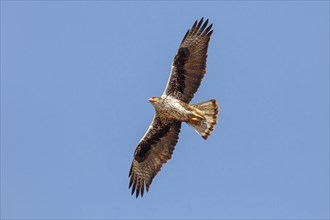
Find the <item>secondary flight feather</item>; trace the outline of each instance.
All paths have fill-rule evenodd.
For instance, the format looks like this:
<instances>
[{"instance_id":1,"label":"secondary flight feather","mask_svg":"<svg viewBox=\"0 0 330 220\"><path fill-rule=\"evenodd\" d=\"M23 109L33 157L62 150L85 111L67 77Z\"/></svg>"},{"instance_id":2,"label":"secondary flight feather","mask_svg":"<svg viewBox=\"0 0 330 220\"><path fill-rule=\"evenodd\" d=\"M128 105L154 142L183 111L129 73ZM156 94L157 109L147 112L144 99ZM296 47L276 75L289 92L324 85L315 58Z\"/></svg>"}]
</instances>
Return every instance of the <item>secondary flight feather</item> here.
<instances>
[{"instance_id":1,"label":"secondary flight feather","mask_svg":"<svg viewBox=\"0 0 330 220\"><path fill-rule=\"evenodd\" d=\"M208 25L208 19L203 23L203 18L199 21L195 22L185 35L174 58L168 82L162 97L153 97L148 99L155 108L155 114L153 120L146 133L136 148L129 174L130 179L129 188L132 188L132 194L136 193L136 197L144 195L144 190L148 191L154 177L161 169L162 165L166 163L171 157L178 140L182 121L188 123L200 136L206 140L214 129L217 122L218 106L215 100L211 100L200 103L189 105L199 87L206 72L206 67L207 51L210 38L213 32L212 25Z\"/></svg>"}]
</instances>

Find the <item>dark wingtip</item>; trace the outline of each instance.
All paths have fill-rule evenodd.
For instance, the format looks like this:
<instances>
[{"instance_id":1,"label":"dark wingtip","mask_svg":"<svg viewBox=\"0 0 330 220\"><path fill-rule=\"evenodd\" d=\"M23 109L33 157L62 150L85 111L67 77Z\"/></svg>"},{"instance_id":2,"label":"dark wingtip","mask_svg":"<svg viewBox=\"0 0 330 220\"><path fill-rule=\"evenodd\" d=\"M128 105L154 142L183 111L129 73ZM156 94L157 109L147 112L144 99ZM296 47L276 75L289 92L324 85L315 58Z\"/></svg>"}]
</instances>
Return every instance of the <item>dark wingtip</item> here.
<instances>
[{"instance_id":1,"label":"dark wingtip","mask_svg":"<svg viewBox=\"0 0 330 220\"><path fill-rule=\"evenodd\" d=\"M199 30L198 33L198 35L202 34L205 29L207 26L209 20L207 19Z\"/></svg>"},{"instance_id":2,"label":"dark wingtip","mask_svg":"<svg viewBox=\"0 0 330 220\"><path fill-rule=\"evenodd\" d=\"M181 40L181 44L182 44L188 35L190 31L190 28L186 33L182 41Z\"/></svg>"},{"instance_id":3,"label":"dark wingtip","mask_svg":"<svg viewBox=\"0 0 330 220\"><path fill-rule=\"evenodd\" d=\"M129 188L131 188L132 186L131 195L135 194L135 197L138 198L140 194L140 197L143 197L144 193L145 181L143 180L138 179L140 178L134 179L136 177L132 176L129 184ZM149 186L146 186L146 190L148 193Z\"/></svg>"},{"instance_id":4,"label":"dark wingtip","mask_svg":"<svg viewBox=\"0 0 330 220\"><path fill-rule=\"evenodd\" d=\"M203 31L202 36L207 36L205 35L210 36L211 36L211 35L213 31L213 30L210 29L213 27L213 24L211 24Z\"/></svg>"},{"instance_id":5,"label":"dark wingtip","mask_svg":"<svg viewBox=\"0 0 330 220\"><path fill-rule=\"evenodd\" d=\"M193 25L191 29L189 29L193 32L197 24L198 20L196 20Z\"/></svg>"},{"instance_id":6,"label":"dark wingtip","mask_svg":"<svg viewBox=\"0 0 330 220\"><path fill-rule=\"evenodd\" d=\"M138 198L140 192L140 188L137 188L136 193L136 198Z\"/></svg>"},{"instance_id":7,"label":"dark wingtip","mask_svg":"<svg viewBox=\"0 0 330 220\"><path fill-rule=\"evenodd\" d=\"M131 194L132 196L134 194L136 186L136 181L133 181L133 184Z\"/></svg>"},{"instance_id":8,"label":"dark wingtip","mask_svg":"<svg viewBox=\"0 0 330 220\"><path fill-rule=\"evenodd\" d=\"M211 30L207 35L207 36L211 36L213 32L213 30Z\"/></svg>"},{"instance_id":9,"label":"dark wingtip","mask_svg":"<svg viewBox=\"0 0 330 220\"><path fill-rule=\"evenodd\" d=\"M145 184L144 179L142 182L141 191L141 196L142 198L144 194L144 190Z\"/></svg>"},{"instance_id":10,"label":"dark wingtip","mask_svg":"<svg viewBox=\"0 0 330 220\"><path fill-rule=\"evenodd\" d=\"M203 16L202 19L199 21L197 26L194 32L194 34L196 34L198 30L199 30L203 22L203 18L204 20Z\"/></svg>"},{"instance_id":11,"label":"dark wingtip","mask_svg":"<svg viewBox=\"0 0 330 220\"><path fill-rule=\"evenodd\" d=\"M202 17L199 22L199 26L200 25L203 23L204 17Z\"/></svg>"},{"instance_id":12,"label":"dark wingtip","mask_svg":"<svg viewBox=\"0 0 330 220\"><path fill-rule=\"evenodd\" d=\"M130 177L132 173L132 170L133 166L131 165L128 177Z\"/></svg>"},{"instance_id":13,"label":"dark wingtip","mask_svg":"<svg viewBox=\"0 0 330 220\"><path fill-rule=\"evenodd\" d=\"M210 33L211 27L212 29L213 24L211 24L208 26L207 27L209 20L210 19L206 19L204 23L204 17L203 17L199 20L200 21L196 20L193 26L190 30L190 35L196 35L194 34L200 35L204 37L205 36L211 36L212 33Z\"/></svg>"},{"instance_id":14,"label":"dark wingtip","mask_svg":"<svg viewBox=\"0 0 330 220\"><path fill-rule=\"evenodd\" d=\"M130 178L129 187L130 189L131 187L133 182L133 178Z\"/></svg>"}]
</instances>

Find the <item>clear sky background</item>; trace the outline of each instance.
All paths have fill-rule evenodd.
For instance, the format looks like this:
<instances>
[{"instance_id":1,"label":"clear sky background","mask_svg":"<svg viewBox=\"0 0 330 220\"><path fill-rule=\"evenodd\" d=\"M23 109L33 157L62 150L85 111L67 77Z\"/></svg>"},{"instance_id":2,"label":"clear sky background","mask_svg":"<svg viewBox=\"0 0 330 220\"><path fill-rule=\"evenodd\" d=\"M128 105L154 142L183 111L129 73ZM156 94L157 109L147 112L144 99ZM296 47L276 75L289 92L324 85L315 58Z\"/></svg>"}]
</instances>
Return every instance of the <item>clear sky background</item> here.
<instances>
[{"instance_id":1,"label":"clear sky background","mask_svg":"<svg viewBox=\"0 0 330 220\"><path fill-rule=\"evenodd\" d=\"M60 1L1 1L1 218L117 218L286 218L329 219L329 1L267 1L172 2ZM151 122L154 111L147 98L162 95L169 74L170 66L179 44L188 28L200 17L209 18L214 25L214 33L210 42L206 76L192 103L216 98L221 108L218 125L208 141L204 141L187 125L183 126L173 157L155 178L148 194L138 199L130 195L128 174L135 148Z\"/></svg>"}]
</instances>

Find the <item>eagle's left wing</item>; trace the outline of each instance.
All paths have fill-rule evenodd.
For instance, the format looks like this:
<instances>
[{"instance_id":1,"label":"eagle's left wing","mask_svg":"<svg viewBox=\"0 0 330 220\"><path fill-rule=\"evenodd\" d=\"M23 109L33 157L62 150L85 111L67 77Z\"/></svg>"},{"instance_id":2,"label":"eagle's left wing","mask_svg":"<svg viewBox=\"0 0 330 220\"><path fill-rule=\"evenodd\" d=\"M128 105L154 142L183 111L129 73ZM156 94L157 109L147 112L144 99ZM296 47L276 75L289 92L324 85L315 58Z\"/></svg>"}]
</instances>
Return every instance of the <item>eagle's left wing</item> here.
<instances>
[{"instance_id":1,"label":"eagle's left wing","mask_svg":"<svg viewBox=\"0 0 330 220\"><path fill-rule=\"evenodd\" d=\"M172 64L172 67L169 79L165 90L163 95L170 95L186 103L189 103L198 89L203 78L206 72L206 63L208 44L211 36L213 32L212 28L212 24L208 26L208 21L207 19L203 25L203 17L197 24L197 20L189 31L188 30L181 43L177 53Z\"/></svg>"},{"instance_id":2,"label":"eagle's left wing","mask_svg":"<svg viewBox=\"0 0 330 220\"><path fill-rule=\"evenodd\" d=\"M140 142L137 147L134 154L134 158L129 172L130 180L129 187L132 187L132 195L136 190L136 198L141 191L141 198L144 193L144 187L146 187L147 192L154 177L160 170L163 164L167 162L170 159L177 141L181 126L181 122L177 121L165 121L160 118L156 113L152 123L145 135Z\"/></svg>"}]
</instances>

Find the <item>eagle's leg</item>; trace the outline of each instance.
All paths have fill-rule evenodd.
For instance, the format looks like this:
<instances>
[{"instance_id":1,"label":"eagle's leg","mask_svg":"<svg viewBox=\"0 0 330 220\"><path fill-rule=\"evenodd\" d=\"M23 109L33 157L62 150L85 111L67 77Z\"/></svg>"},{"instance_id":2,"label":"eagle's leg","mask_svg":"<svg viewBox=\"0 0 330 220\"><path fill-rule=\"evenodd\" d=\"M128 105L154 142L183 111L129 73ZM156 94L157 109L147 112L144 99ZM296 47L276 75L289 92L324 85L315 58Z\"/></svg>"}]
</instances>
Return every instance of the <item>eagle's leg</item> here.
<instances>
[{"instance_id":1,"label":"eagle's leg","mask_svg":"<svg viewBox=\"0 0 330 220\"><path fill-rule=\"evenodd\" d=\"M190 123L198 125L201 124L202 121L205 120L205 117L202 111L198 110L198 109L191 106L189 107L191 107L188 121Z\"/></svg>"},{"instance_id":2,"label":"eagle's leg","mask_svg":"<svg viewBox=\"0 0 330 220\"><path fill-rule=\"evenodd\" d=\"M202 120L198 118L192 118L187 121L187 122L192 124L199 125L200 125L200 124Z\"/></svg>"}]
</instances>

